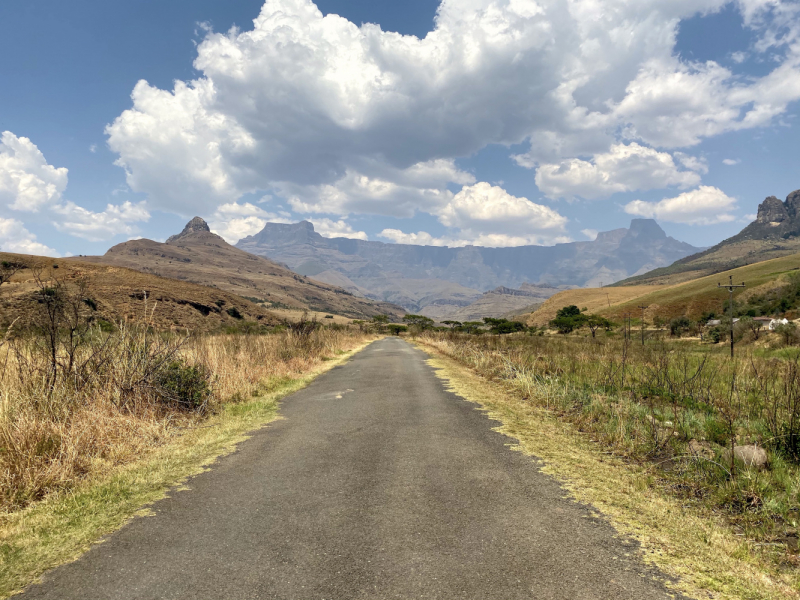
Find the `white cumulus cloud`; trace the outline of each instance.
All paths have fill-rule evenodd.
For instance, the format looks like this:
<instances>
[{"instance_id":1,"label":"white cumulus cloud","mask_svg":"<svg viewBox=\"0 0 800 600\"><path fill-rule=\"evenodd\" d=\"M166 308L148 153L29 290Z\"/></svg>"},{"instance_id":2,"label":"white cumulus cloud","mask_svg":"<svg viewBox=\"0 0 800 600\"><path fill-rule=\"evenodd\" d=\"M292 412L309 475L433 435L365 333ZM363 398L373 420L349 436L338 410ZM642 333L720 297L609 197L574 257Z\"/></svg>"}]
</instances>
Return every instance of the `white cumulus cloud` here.
<instances>
[{"instance_id":1,"label":"white cumulus cloud","mask_svg":"<svg viewBox=\"0 0 800 600\"><path fill-rule=\"evenodd\" d=\"M563 236L567 219L554 210L546 206L534 203L526 198L513 196L499 186L493 186L485 182L480 182L470 186L464 186L445 207L437 212L439 220L445 226L461 229L463 237L470 237L477 240L484 236L497 235L512 236L533 243Z\"/></svg>"},{"instance_id":2,"label":"white cumulus cloud","mask_svg":"<svg viewBox=\"0 0 800 600\"><path fill-rule=\"evenodd\" d=\"M588 199L607 197L618 192L647 190L672 186L684 188L699 184L701 179L696 170L702 170L703 164L698 159L682 154L679 159L686 166L690 166L692 170L679 170L672 155L633 143L613 145L609 152L596 154L591 161L571 159L555 164L542 164L537 170L535 181L540 190L551 198L572 198L577 196Z\"/></svg>"},{"instance_id":3,"label":"white cumulus cloud","mask_svg":"<svg viewBox=\"0 0 800 600\"><path fill-rule=\"evenodd\" d=\"M18 220L14 219L8 219L0 217L0 250L7 252L36 255L59 257L60 255L57 251L37 241L36 236L25 228L24 224Z\"/></svg>"},{"instance_id":4,"label":"white cumulus cloud","mask_svg":"<svg viewBox=\"0 0 800 600\"><path fill-rule=\"evenodd\" d=\"M30 218L49 221L59 230L92 241L102 241L110 239L117 234L131 235L139 230L132 223L148 221L150 216L144 202L136 203L126 202L119 205L108 204L103 212L94 212L62 198L68 183L68 169L51 166L40 150L31 140L6 131L0 138L0 208L31 213ZM37 248L51 256L56 251L35 241L31 234L26 233L17 237L13 243L32 250ZM12 219L5 219L10 223L22 226L22 222Z\"/></svg>"},{"instance_id":5,"label":"white cumulus cloud","mask_svg":"<svg viewBox=\"0 0 800 600\"><path fill-rule=\"evenodd\" d=\"M366 232L354 230L351 225L343 220L334 221L328 218L317 218L315 219L308 219L314 226L316 232L325 237L333 238L340 237L364 240L369 240Z\"/></svg>"},{"instance_id":6,"label":"white cumulus cloud","mask_svg":"<svg viewBox=\"0 0 800 600\"><path fill-rule=\"evenodd\" d=\"M701 186L698 188L681 194L676 197L664 199L658 202L648 202L636 200L629 203L624 207L625 213L650 218L654 218L664 221L694 225L707 225L733 221L736 217L729 212L736 208L736 200L728 196L720 189L710 186Z\"/></svg>"},{"instance_id":7,"label":"white cumulus cloud","mask_svg":"<svg viewBox=\"0 0 800 600\"><path fill-rule=\"evenodd\" d=\"M235 244L239 239L259 233L268 221L284 223L291 221L277 214L269 212L251 203L227 203L219 206L210 219L209 226L212 232L218 234L230 244Z\"/></svg>"},{"instance_id":8,"label":"white cumulus cloud","mask_svg":"<svg viewBox=\"0 0 800 600\"><path fill-rule=\"evenodd\" d=\"M53 221L54 226L59 230L90 241L107 241L119 234L130 236L139 231L137 227L132 223L149 221L150 215L143 202L135 203L127 201L120 205L108 204L103 212L94 212L79 206L71 202L64 202L55 206L51 210L62 217Z\"/></svg>"},{"instance_id":9,"label":"white cumulus cloud","mask_svg":"<svg viewBox=\"0 0 800 600\"><path fill-rule=\"evenodd\" d=\"M409 233L396 229L384 229L378 236L400 243L439 246L457 246L474 245L494 247L560 243L569 240L564 231L567 219L549 207L531 202L527 198L513 196L500 186L493 186L485 181L464 187L436 212L439 222L457 232L451 235L436 237L424 231Z\"/></svg>"},{"instance_id":10,"label":"white cumulus cloud","mask_svg":"<svg viewBox=\"0 0 800 600\"><path fill-rule=\"evenodd\" d=\"M536 169L548 194L598 197L623 190L697 186L705 164L699 159L672 157L654 148L686 148L721 132L768 125L800 96L800 52L794 44L792 14L780 0L742 0L737 4L759 39L779 57L774 70L760 78L745 78L717 64L681 61L674 49L679 20L723 8L727 0L442 0L433 30L422 39L384 31L372 23L358 26L334 14L324 16L310 0L266 0L251 29L207 34L193 63L201 76L164 91L142 80L132 90L133 105L107 127L108 142L134 191L147 193L149 206L187 215L212 211L256 190L278 190L297 212L344 215L355 212L408 216L419 210L436 214L453 199L448 186L474 184L453 162L490 144L529 143L529 150L518 158L519 163Z\"/></svg>"},{"instance_id":11,"label":"white cumulus cloud","mask_svg":"<svg viewBox=\"0 0 800 600\"><path fill-rule=\"evenodd\" d=\"M68 182L68 170L64 168L56 168L48 164L42 152L27 137L18 137L10 131L4 131L0 137L0 202L7 204L12 210L34 212L59 202Z\"/></svg>"}]
</instances>

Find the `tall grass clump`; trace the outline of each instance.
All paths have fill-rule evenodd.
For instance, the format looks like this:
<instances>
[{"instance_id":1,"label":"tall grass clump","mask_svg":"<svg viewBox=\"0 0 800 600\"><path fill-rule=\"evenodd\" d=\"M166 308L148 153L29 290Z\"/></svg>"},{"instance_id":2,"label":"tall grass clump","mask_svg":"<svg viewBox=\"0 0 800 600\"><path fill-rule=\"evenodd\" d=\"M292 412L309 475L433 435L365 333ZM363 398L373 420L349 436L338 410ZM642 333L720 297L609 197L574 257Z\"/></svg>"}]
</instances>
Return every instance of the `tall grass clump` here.
<instances>
[{"instance_id":1,"label":"tall grass clump","mask_svg":"<svg viewBox=\"0 0 800 600\"><path fill-rule=\"evenodd\" d=\"M645 346L614 336L595 338L575 336L470 336L449 332L428 332L418 339L488 378L501 384L526 401L542 407L625 459L642 464L665 486L688 502L724 513L747 536L765 544L778 544L796 554L798 525L800 518L800 363L796 356L762 358L752 355L730 360L724 353L688 342L672 340L649 340ZM753 464L752 453L767 457L766 464Z\"/></svg>"}]
</instances>

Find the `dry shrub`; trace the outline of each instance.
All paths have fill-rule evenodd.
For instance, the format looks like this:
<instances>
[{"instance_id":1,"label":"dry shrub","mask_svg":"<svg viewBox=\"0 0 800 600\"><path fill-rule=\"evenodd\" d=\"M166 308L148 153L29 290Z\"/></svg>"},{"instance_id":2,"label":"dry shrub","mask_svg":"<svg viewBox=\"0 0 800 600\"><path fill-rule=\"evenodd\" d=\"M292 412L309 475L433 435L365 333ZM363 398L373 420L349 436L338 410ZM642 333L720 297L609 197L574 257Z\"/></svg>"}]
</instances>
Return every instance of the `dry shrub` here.
<instances>
[{"instance_id":1,"label":"dry shrub","mask_svg":"<svg viewBox=\"0 0 800 600\"><path fill-rule=\"evenodd\" d=\"M138 459L186 428L192 426L225 403L259 395L277 380L299 377L319 364L323 359L354 348L366 338L356 330L332 330L321 328L300 334L290 330L266 335L227 335L183 337L157 332L145 326L121 326L111 333L94 326L86 331L85 342L67 350L59 344L54 358L39 334L16 338L0 347L0 510L17 509L52 492L69 489L83 479Z\"/></svg>"}]
</instances>

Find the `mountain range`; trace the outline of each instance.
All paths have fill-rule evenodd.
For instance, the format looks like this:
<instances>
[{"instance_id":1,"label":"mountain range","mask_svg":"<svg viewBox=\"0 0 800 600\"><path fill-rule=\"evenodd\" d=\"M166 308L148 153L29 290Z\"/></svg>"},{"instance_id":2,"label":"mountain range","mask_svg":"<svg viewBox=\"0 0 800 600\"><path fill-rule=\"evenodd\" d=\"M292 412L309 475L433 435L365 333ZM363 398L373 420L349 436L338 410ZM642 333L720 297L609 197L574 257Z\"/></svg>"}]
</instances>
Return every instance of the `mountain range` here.
<instances>
[{"instance_id":1,"label":"mountain range","mask_svg":"<svg viewBox=\"0 0 800 600\"><path fill-rule=\"evenodd\" d=\"M113 246L102 256L81 257L81 260L97 264L117 266L227 291L260 304L269 309L303 309L334 313L355 318L368 318L379 313L399 317L404 313L401 307L364 298L338 287L310 279L261 256L256 256L236 248L211 231L203 219L196 217L189 222L181 233L172 236L164 243L143 239L133 240Z\"/></svg>"},{"instance_id":2,"label":"mountain range","mask_svg":"<svg viewBox=\"0 0 800 600\"><path fill-rule=\"evenodd\" d=\"M601 233L592 241L566 243L552 246L527 246L492 248L474 246L458 247L442 247L395 244L346 238L327 238L317 233L308 220L293 224L267 223L259 234L244 238L236 244L237 248L285 264L295 272L319 281L338 286L365 297L397 304L409 311L443 317L478 300L483 293L497 288L518 289L525 283L543 286L536 295L539 301L558 291L559 287L593 287L608 284L670 264L701 249L669 237L653 219L634 219L629 227Z\"/></svg>"}]
</instances>

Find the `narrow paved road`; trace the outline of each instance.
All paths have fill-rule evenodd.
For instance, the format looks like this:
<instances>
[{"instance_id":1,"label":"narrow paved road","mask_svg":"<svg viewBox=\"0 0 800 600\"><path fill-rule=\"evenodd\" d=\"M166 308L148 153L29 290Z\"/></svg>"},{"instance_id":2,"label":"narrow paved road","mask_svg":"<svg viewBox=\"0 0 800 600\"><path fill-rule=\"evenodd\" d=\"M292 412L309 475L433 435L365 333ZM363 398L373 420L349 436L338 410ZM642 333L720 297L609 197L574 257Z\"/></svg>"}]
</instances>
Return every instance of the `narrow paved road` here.
<instances>
[{"instance_id":1,"label":"narrow paved road","mask_svg":"<svg viewBox=\"0 0 800 600\"><path fill-rule=\"evenodd\" d=\"M495 424L473 405L444 390L420 351L400 339L383 339L285 400L280 411L285 418L266 427L207 472L191 479L190 488L154 505L156 516L136 519L73 563L55 570L22 595L26 600L197 599L498 599L662 599L672 597L652 577L657 574L635 558L636 547L616 538L611 527L568 498L556 482L539 472L531 459L508 448L509 439L491 430Z\"/></svg>"}]
</instances>

